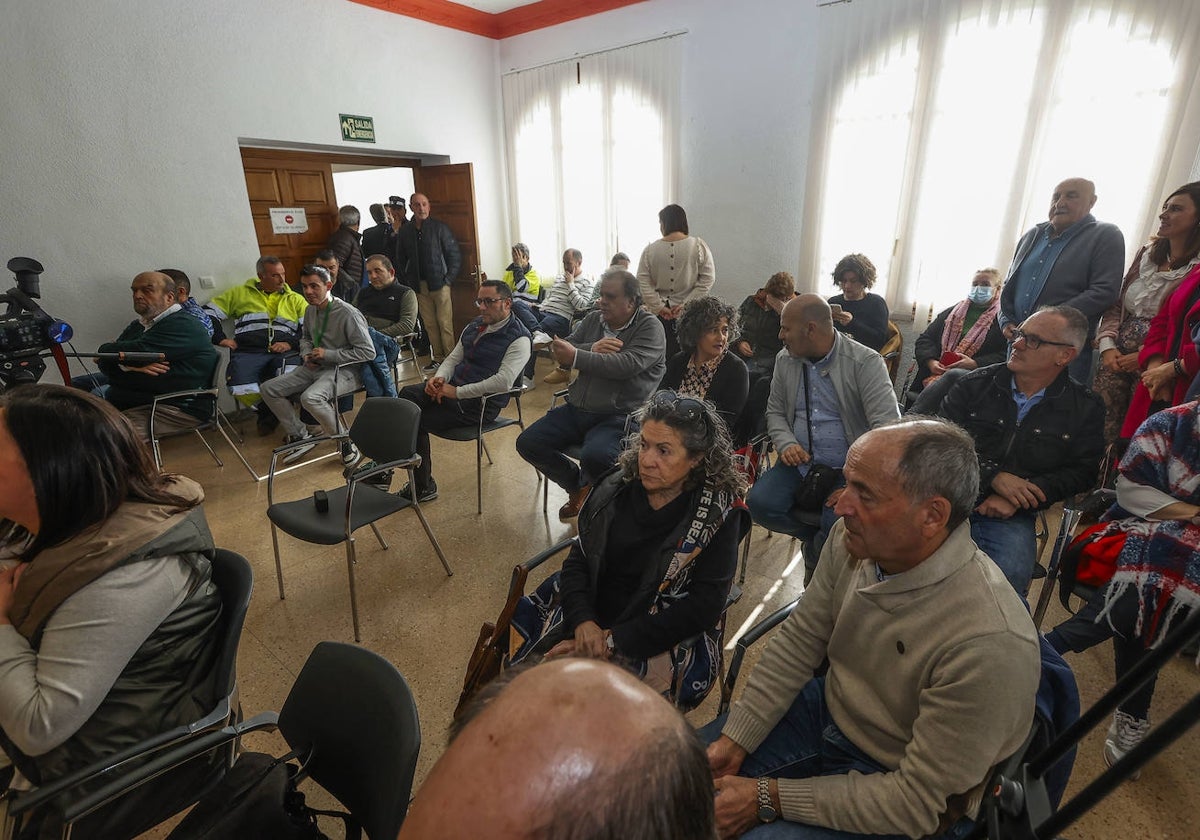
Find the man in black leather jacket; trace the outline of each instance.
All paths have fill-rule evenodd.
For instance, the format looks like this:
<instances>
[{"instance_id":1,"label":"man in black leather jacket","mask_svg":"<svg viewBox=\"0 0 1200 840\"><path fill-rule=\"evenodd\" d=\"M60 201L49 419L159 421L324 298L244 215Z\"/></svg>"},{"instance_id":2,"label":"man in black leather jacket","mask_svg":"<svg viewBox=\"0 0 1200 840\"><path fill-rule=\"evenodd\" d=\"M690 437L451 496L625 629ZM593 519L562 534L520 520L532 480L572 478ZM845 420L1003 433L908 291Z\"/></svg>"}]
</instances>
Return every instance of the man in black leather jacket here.
<instances>
[{"instance_id":1,"label":"man in black leather jacket","mask_svg":"<svg viewBox=\"0 0 1200 840\"><path fill-rule=\"evenodd\" d=\"M1012 355L1006 364L997 364L973 371L953 386L942 403L939 414L965 428L972 435L980 462L980 495L971 518L972 539L997 563L1019 594L1026 595L1036 558L1035 537L1036 512L1092 487L1103 451L1104 404L1098 396L1071 378L1067 368L1087 339L1088 325L1085 315L1070 306L1043 307L1015 329Z\"/></svg>"}]
</instances>

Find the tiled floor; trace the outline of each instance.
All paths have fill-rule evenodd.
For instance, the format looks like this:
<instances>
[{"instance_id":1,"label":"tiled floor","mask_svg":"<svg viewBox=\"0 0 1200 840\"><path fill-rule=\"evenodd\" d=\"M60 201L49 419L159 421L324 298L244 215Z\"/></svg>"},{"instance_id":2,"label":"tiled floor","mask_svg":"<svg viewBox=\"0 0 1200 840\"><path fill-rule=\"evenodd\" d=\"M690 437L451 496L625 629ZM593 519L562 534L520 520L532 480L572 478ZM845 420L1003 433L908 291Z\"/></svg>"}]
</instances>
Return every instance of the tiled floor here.
<instances>
[{"instance_id":1,"label":"tiled floor","mask_svg":"<svg viewBox=\"0 0 1200 840\"><path fill-rule=\"evenodd\" d=\"M384 552L367 529L359 534L357 576L363 644L393 661L411 683L421 715L424 743L417 773L418 785L443 750L446 727L461 688L464 666L482 621L494 619L502 603L512 566L572 532L570 526L559 522L555 512L566 496L556 486L550 489L548 517L542 513L542 493L533 470L514 453L515 428L488 436L494 465L483 464L484 513L475 513L475 456L473 444L433 440L434 473L442 495L424 508L456 574L447 579L415 516L406 512L384 523L382 529L392 548ZM344 550L303 544L280 535L287 599L279 600L266 509L266 483L254 483L222 442L214 445L227 465L218 469L194 439L180 438L164 443L165 466L202 482L207 494L206 511L218 545L243 553L254 567L257 582L238 657L242 704L247 715L279 707L312 647L322 639L353 641ZM1064 834L1075 838L1190 838L1200 836L1200 756L1194 731L1146 767L1139 782L1128 783ZM731 610L731 628L745 627L799 595L803 571L794 542L778 536L768 539L756 528L743 598ZM1200 688L1200 673L1182 658L1163 669L1153 711L1160 720ZM1111 650L1104 646L1070 658L1087 705L1112 684ZM329 459L279 479L278 493L297 498L341 482L340 462ZM1080 750L1069 795L1100 773L1102 733L1092 733ZM549 363L539 361L538 386L523 399L527 419L539 418L549 405L552 388L539 382ZM248 422L245 453L264 472L277 437L257 438ZM715 707L715 695L691 717L707 723ZM1066 615L1055 600L1044 626L1048 628ZM254 748L282 752L281 742L265 737Z\"/></svg>"}]
</instances>

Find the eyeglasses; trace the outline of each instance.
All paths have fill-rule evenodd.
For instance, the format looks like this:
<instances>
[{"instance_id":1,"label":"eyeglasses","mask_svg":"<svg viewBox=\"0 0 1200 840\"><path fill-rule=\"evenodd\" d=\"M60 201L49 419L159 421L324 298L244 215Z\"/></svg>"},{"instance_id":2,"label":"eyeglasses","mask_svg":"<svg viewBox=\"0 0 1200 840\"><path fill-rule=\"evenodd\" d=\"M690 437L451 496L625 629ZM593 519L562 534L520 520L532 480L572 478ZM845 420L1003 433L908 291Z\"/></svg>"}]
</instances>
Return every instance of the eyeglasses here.
<instances>
[{"instance_id":1,"label":"eyeglasses","mask_svg":"<svg viewBox=\"0 0 1200 840\"><path fill-rule=\"evenodd\" d=\"M477 298L474 302L477 307L482 308L498 303L506 298Z\"/></svg>"},{"instance_id":2,"label":"eyeglasses","mask_svg":"<svg viewBox=\"0 0 1200 840\"><path fill-rule=\"evenodd\" d=\"M708 422L707 412L702 402L693 398L679 396L676 392L669 390L660 390L650 397L650 404L652 408L669 410L677 412L684 419L688 422L694 422L699 419L703 418L704 422Z\"/></svg>"},{"instance_id":3,"label":"eyeglasses","mask_svg":"<svg viewBox=\"0 0 1200 840\"><path fill-rule=\"evenodd\" d=\"M1048 345L1066 347L1073 347L1073 345L1067 342L1051 341L1023 331L1019 329L1013 329L1011 343L1018 341L1023 339L1029 349L1035 350L1039 349L1042 345Z\"/></svg>"}]
</instances>

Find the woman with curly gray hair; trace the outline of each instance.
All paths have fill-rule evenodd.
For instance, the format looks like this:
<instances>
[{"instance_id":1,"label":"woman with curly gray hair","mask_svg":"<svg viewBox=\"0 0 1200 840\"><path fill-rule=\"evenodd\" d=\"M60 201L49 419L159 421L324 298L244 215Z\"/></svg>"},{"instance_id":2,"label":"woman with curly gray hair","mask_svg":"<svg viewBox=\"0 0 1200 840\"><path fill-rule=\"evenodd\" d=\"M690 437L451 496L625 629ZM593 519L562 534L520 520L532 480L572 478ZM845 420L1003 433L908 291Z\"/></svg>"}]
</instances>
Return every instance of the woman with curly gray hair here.
<instances>
[{"instance_id":1,"label":"woman with curly gray hair","mask_svg":"<svg viewBox=\"0 0 1200 840\"><path fill-rule=\"evenodd\" d=\"M717 654L721 643L720 621L736 566L738 543L750 525L747 513L740 502L746 483L733 464L728 432L712 404L664 390L653 395L634 415L641 425L615 469L598 481L580 512L578 538L559 572L521 602L513 616L513 626L526 641L509 662L515 663L534 653L623 659L655 689L668 693L672 685L683 685L679 704L687 709L699 703L716 681ZM680 665L674 654L679 643L698 636L702 639Z\"/></svg>"},{"instance_id":2,"label":"woman with curly gray hair","mask_svg":"<svg viewBox=\"0 0 1200 840\"><path fill-rule=\"evenodd\" d=\"M731 433L746 402L749 386L749 375L745 362L735 353L728 352L739 336L738 316L733 307L714 297L694 299L686 304L677 323L677 335L682 350L669 358L660 387L674 390L681 394L712 402Z\"/></svg>"}]
</instances>

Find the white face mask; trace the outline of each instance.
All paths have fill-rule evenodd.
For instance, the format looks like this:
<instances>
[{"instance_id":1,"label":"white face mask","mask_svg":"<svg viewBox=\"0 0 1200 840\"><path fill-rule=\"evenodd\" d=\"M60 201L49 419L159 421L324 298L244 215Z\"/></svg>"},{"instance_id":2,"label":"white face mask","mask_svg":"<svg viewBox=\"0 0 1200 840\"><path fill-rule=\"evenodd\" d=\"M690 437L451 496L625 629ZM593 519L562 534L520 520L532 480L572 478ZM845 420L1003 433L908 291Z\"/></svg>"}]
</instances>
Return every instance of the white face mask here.
<instances>
[{"instance_id":1,"label":"white face mask","mask_svg":"<svg viewBox=\"0 0 1200 840\"><path fill-rule=\"evenodd\" d=\"M989 286L972 286L968 293L968 298L972 303L981 304L990 302L993 294L993 289Z\"/></svg>"}]
</instances>

